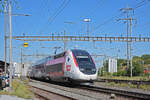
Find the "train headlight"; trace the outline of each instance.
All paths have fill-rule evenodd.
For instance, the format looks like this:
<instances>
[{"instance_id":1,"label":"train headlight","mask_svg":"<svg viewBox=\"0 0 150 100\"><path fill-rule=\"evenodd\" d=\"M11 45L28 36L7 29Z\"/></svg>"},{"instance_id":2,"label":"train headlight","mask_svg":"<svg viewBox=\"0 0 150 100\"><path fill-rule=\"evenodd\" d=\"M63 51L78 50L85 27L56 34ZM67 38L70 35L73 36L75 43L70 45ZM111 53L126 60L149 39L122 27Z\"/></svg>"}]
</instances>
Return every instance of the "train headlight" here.
<instances>
[{"instance_id":1,"label":"train headlight","mask_svg":"<svg viewBox=\"0 0 150 100\"><path fill-rule=\"evenodd\" d=\"M92 69L93 72L97 71L95 70L97 69Z\"/></svg>"},{"instance_id":2,"label":"train headlight","mask_svg":"<svg viewBox=\"0 0 150 100\"><path fill-rule=\"evenodd\" d=\"M80 71L84 71L84 68L80 68Z\"/></svg>"}]
</instances>

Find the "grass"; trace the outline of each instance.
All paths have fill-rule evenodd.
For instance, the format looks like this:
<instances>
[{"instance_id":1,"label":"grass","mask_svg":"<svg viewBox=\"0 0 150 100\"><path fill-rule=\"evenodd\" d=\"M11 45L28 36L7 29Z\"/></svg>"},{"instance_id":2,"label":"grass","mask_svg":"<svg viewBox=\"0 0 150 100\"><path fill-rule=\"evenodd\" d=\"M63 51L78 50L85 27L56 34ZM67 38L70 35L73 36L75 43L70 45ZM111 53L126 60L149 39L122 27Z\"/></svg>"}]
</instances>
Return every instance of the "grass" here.
<instances>
[{"instance_id":1,"label":"grass","mask_svg":"<svg viewBox=\"0 0 150 100\"><path fill-rule=\"evenodd\" d=\"M9 92L0 90L0 95L9 95Z\"/></svg>"},{"instance_id":2,"label":"grass","mask_svg":"<svg viewBox=\"0 0 150 100\"><path fill-rule=\"evenodd\" d=\"M145 76L132 77L118 76L119 77L111 76L104 76L106 77L102 76L104 77L100 77L100 79L113 79L126 80L137 80L150 81L150 78L149 78Z\"/></svg>"},{"instance_id":3,"label":"grass","mask_svg":"<svg viewBox=\"0 0 150 100\"><path fill-rule=\"evenodd\" d=\"M108 81L106 85L109 86L122 87L134 88L138 88L143 90L147 90L150 91L150 85L142 85L142 84L137 87L138 86L134 84L122 83L109 82ZM100 79L112 79L125 80L136 80L141 81L139 80L146 81L150 81L150 78L149 78L145 76L130 77L121 76L115 77L117 76L102 76L104 77L100 77Z\"/></svg>"},{"instance_id":4,"label":"grass","mask_svg":"<svg viewBox=\"0 0 150 100\"><path fill-rule=\"evenodd\" d=\"M0 91L1 96L2 94L5 95L12 95L17 96L21 98L30 99L34 97L34 95L29 89L27 85L25 85L26 81L13 80L13 84L12 85L13 91L11 92L4 91Z\"/></svg>"},{"instance_id":5,"label":"grass","mask_svg":"<svg viewBox=\"0 0 150 100\"><path fill-rule=\"evenodd\" d=\"M137 88L137 85L124 83L119 83L111 82L107 82L106 84L107 86L116 87L122 87L133 88ZM141 85L140 84L139 89L150 91L150 85Z\"/></svg>"},{"instance_id":6,"label":"grass","mask_svg":"<svg viewBox=\"0 0 150 100\"><path fill-rule=\"evenodd\" d=\"M149 90L150 92L150 85L140 85L139 87L144 90Z\"/></svg>"}]
</instances>

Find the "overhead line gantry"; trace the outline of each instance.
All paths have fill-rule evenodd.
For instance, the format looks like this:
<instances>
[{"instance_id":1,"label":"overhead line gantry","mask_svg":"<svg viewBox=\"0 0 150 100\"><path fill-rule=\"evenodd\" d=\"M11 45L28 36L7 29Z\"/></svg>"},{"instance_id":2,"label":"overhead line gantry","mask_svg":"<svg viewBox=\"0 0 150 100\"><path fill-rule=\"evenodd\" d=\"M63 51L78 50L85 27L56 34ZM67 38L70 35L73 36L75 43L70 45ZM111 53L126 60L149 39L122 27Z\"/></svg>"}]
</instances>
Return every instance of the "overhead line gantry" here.
<instances>
[{"instance_id":1,"label":"overhead line gantry","mask_svg":"<svg viewBox=\"0 0 150 100\"><path fill-rule=\"evenodd\" d=\"M13 36L12 38L16 40L27 41L108 41L112 42L110 41L119 42L128 42L126 41L131 42L150 42L150 37L140 37L142 36L136 37L124 37L122 36L114 37L98 36L93 37L95 36Z\"/></svg>"}]
</instances>

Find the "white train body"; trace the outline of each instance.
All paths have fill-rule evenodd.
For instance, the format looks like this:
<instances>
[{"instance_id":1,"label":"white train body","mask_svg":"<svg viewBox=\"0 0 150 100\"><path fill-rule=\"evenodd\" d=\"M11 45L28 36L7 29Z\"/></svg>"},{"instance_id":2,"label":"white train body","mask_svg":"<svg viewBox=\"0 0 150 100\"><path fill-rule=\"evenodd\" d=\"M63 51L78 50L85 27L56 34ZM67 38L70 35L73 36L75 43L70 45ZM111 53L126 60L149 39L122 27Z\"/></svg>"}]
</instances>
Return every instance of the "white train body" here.
<instances>
[{"instance_id":1,"label":"white train body","mask_svg":"<svg viewBox=\"0 0 150 100\"><path fill-rule=\"evenodd\" d=\"M89 54L89 53L83 50L68 50L64 52L53 56L50 56L42 60L35 64L30 68L29 77L38 78L44 78L57 81L62 81L79 82L91 82L97 79L97 72L95 64L92 58Z\"/></svg>"}]
</instances>

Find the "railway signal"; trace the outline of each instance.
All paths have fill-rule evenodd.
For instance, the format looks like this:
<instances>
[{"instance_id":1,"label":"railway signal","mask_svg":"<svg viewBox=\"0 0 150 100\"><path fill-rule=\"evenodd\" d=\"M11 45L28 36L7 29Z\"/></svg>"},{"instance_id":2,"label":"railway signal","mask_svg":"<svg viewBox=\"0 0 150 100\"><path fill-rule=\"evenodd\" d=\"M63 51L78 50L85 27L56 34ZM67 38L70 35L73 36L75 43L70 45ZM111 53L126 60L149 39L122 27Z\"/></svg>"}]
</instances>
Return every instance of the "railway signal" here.
<instances>
[{"instance_id":1,"label":"railway signal","mask_svg":"<svg viewBox=\"0 0 150 100\"><path fill-rule=\"evenodd\" d=\"M28 43L26 41L24 44L24 47L28 47Z\"/></svg>"}]
</instances>

